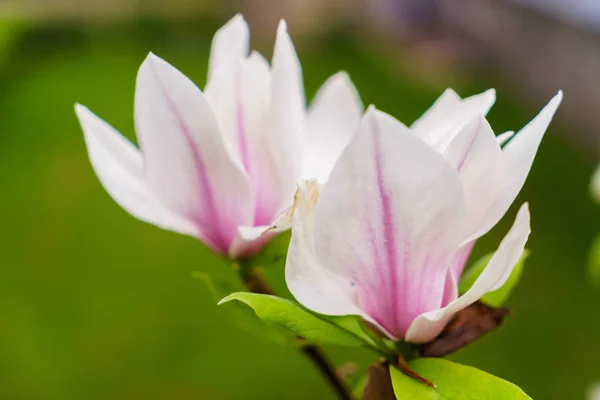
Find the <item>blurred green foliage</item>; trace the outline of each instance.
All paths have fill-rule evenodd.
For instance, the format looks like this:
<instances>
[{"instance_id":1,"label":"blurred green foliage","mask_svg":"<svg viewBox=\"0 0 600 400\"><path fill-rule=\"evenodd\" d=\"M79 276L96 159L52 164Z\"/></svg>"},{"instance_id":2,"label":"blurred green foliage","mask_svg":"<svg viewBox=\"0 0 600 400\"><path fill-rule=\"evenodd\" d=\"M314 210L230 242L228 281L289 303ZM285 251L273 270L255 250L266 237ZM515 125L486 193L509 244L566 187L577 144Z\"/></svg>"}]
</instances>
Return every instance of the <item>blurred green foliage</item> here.
<instances>
[{"instance_id":1,"label":"blurred green foliage","mask_svg":"<svg viewBox=\"0 0 600 400\"><path fill-rule=\"evenodd\" d=\"M136 70L149 50L170 61L202 87L205 77L210 40L220 21L199 20L169 25L153 20L93 29L74 25L27 26L10 46L0 46L0 179L2 191L0 254L0 399L115 399L279 399L334 398L307 360L293 349L257 339L235 326L235 314L217 304L200 279L191 278L194 270L234 282L230 264L211 254L195 240L160 230L130 217L106 195L89 165L81 133L73 111L74 102L82 102L133 140L133 93ZM547 135L517 206L526 198L531 204L533 232L528 246L532 251L521 281L507 304L515 311L502 329L451 357L516 383L535 399L580 398L590 382L600 379L600 313L600 294L585 281L586 251L600 227L600 210L588 198L588 183L593 164L584 159L555 122ZM298 50L304 67L307 91L311 96L326 78L340 69L346 69L360 90L365 105L371 103L409 123L420 115L445 88L405 69L401 49L393 49L384 57L367 38L357 39L348 32L337 31L318 41L299 43ZM489 117L497 133L523 126L544 105L519 103L506 89L498 88L498 102ZM464 96L498 85L494 76L469 76L468 80L451 78L444 86L453 86ZM502 223L476 245L473 259L495 249L514 218L516 206ZM357 361L363 368L375 358L364 350L330 347L336 362ZM278 290L284 293L282 260L268 272Z\"/></svg>"}]
</instances>

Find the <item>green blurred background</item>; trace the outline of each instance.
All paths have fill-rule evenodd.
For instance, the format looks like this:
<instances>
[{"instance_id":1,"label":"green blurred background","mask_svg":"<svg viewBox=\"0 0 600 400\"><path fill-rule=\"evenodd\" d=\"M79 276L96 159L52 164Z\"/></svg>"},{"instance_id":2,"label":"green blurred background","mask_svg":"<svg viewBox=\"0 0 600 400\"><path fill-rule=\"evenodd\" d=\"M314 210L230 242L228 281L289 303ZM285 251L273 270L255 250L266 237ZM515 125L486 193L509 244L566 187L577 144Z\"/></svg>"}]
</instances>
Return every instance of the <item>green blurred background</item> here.
<instances>
[{"instance_id":1,"label":"green blurred background","mask_svg":"<svg viewBox=\"0 0 600 400\"><path fill-rule=\"evenodd\" d=\"M85 104L133 140L133 89L138 66L150 50L168 60L200 85L204 84L211 36L237 9L248 13L255 47L270 57L277 18L290 16L290 30L303 65L307 93L309 99L324 80L341 68L349 72L366 105L371 103L409 123L419 116L446 87L453 87L464 97L496 86L499 100L488 117L497 133L520 129L560 87L558 81L547 82L552 89L523 95L524 89L500 67L490 68L490 53L472 62L473 54L446 46L428 20L422 24L403 16L401 31L379 30L331 12L320 16L317 24L311 24L311 15L299 22L296 9L267 9L263 0L262 7L229 3L177 13L168 5L151 11L95 16L95 12L48 13L34 6L32 14L12 7L0 24L0 179L2 183L0 217L0 399L20 400L83 399L334 399L311 365L291 347L275 344L239 328L237 312L229 305L218 308L201 280L191 277L196 270L235 282L231 268L193 239L157 229L132 218L110 199L93 174L73 108L75 101ZM452 356L456 359L517 383L535 399L582 399L589 385L600 378L600 294L586 280L585 267L588 247L600 229L600 208L589 199L588 184L595 160L581 128L585 123L560 113L548 132L517 206L526 200L531 204L533 233L528 247L532 250L522 282L508 302L514 313L500 330ZM477 244L474 257L494 250L515 216L515 206L500 225ZM327 349L337 363L356 361L362 370L377 357L364 351L333 347ZM279 290L284 290L281 263L267 271Z\"/></svg>"}]
</instances>

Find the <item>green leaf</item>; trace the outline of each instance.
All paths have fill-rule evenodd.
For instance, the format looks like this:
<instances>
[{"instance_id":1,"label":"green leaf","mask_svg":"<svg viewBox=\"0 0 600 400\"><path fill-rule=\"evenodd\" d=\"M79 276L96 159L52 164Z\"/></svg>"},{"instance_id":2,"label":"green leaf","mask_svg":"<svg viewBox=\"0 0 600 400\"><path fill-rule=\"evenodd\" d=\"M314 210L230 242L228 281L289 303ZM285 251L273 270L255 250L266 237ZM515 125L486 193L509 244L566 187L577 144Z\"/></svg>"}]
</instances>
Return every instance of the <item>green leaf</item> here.
<instances>
[{"instance_id":1,"label":"green leaf","mask_svg":"<svg viewBox=\"0 0 600 400\"><path fill-rule=\"evenodd\" d=\"M253 309L258 317L267 323L282 327L293 333L310 341L335 344L346 346L362 346L366 345L365 341L328 320L311 312L288 300L274 296L242 292L230 294L218 304L222 304L233 300L237 300L247 305Z\"/></svg>"},{"instance_id":2,"label":"green leaf","mask_svg":"<svg viewBox=\"0 0 600 400\"><path fill-rule=\"evenodd\" d=\"M416 373L434 383L435 388L430 387L407 376L394 367L390 367L390 374L397 399L432 400L526 400L531 398L515 385L509 382L472 367L461 365L444 359L434 358L421 358L409 362L409 367Z\"/></svg>"},{"instance_id":3,"label":"green leaf","mask_svg":"<svg viewBox=\"0 0 600 400\"><path fill-rule=\"evenodd\" d=\"M249 261L249 265L246 267L261 267L266 269L273 268L284 268L288 248L291 237L291 231L287 231L278 234L273 238L269 242L256 256Z\"/></svg>"},{"instance_id":4,"label":"green leaf","mask_svg":"<svg viewBox=\"0 0 600 400\"><path fill-rule=\"evenodd\" d=\"M290 335L285 331L276 327L271 326L267 326L256 319L252 312L248 308L241 305L230 308L231 318L227 319L232 322L235 326L241 330L254 335L260 338L280 345L284 345L290 341ZM205 285L208 291L213 298L218 301L229 294L237 290L236 285L226 281L215 279L202 272L195 271L192 276L201 280Z\"/></svg>"},{"instance_id":5,"label":"green leaf","mask_svg":"<svg viewBox=\"0 0 600 400\"><path fill-rule=\"evenodd\" d=\"M352 393L353 397L358 399L362 397L364 391L367 383L367 375L364 375L359 381L356 385L352 391Z\"/></svg>"},{"instance_id":6,"label":"green leaf","mask_svg":"<svg viewBox=\"0 0 600 400\"><path fill-rule=\"evenodd\" d=\"M334 324L360 338L365 342L372 346L382 348L383 351L385 349L382 345L382 339L376 341L374 338L377 334L373 332L373 334L367 333L368 327L364 326L364 322L361 317L352 315L347 316L319 316L322 318L330 321Z\"/></svg>"},{"instance_id":7,"label":"green leaf","mask_svg":"<svg viewBox=\"0 0 600 400\"><path fill-rule=\"evenodd\" d=\"M512 291L520 280L523 271L524 263L529 255L529 250L526 249L521 256L514 267L509 278L504 285L495 291L489 292L482 297L480 301L489 306L497 308L503 305L508 299ZM459 291L462 295L472 286L483 271L492 257L494 253L489 253L478 260L465 272L461 278L459 286Z\"/></svg>"},{"instance_id":8,"label":"green leaf","mask_svg":"<svg viewBox=\"0 0 600 400\"><path fill-rule=\"evenodd\" d=\"M590 252L588 258L588 275L591 283L596 287L600 288L600 235L595 238L595 239L591 247Z\"/></svg>"}]
</instances>

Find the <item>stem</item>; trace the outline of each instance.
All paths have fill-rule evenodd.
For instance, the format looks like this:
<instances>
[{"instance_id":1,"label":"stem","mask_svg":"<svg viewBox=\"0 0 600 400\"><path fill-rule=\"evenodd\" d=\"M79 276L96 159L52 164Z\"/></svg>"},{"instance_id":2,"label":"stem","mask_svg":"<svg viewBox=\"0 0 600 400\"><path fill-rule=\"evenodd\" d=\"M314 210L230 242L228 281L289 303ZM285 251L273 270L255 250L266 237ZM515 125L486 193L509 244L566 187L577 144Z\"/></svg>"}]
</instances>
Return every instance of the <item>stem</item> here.
<instances>
[{"instance_id":1,"label":"stem","mask_svg":"<svg viewBox=\"0 0 600 400\"><path fill-rule=\"evenodd\" d=\"M302 352L313 364L323 376L337 395L340 400L353 400L351 392L337 372L334 365L330 362L320 347L314 344L307 342L303 337L297 337L298 347ZM249 268L247 264L241 264L239 271L241 277L244 284L251 292L260 294L275 295L275 292L259 270L255 268Z\"/></svg>"}]
</instances>

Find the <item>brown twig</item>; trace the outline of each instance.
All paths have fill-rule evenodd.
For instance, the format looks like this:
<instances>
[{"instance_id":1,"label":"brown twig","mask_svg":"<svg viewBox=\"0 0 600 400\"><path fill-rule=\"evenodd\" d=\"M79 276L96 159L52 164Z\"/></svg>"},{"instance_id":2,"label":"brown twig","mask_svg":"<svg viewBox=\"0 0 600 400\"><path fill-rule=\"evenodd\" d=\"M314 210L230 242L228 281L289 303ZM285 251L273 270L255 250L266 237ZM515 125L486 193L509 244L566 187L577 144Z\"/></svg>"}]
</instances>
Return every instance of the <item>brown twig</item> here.
<instances>
[{"instance_id":1,"label":"brown twig","mask_svg":"<svg viewBox=\"0 0 600 400\"><path fill-rule=\"evenodd\" d=\"M351 392L343 380L338 374L334 366L327 358L323 351L319 346L310 343L301 337L297 337L298 347L302 352L313 364L325 378L337 395L340 400L352 400ZM271 295L277 295L260 271L255 268L240 269L240 273L243 282L250 292Z\"/></svg>"},{"instance_id":2,"label":"brown twig","mask_svg":"<svg viewBox=\"0 0 600 400\"><path fill-rule=\"evenodd\" d=\"M403 355L400 353L398 357L397 366L400 370L402 372L409 377L414 379L430 387L436 387L433 383L420 375L409 367Z\"/></svg>"}]
</instances>

